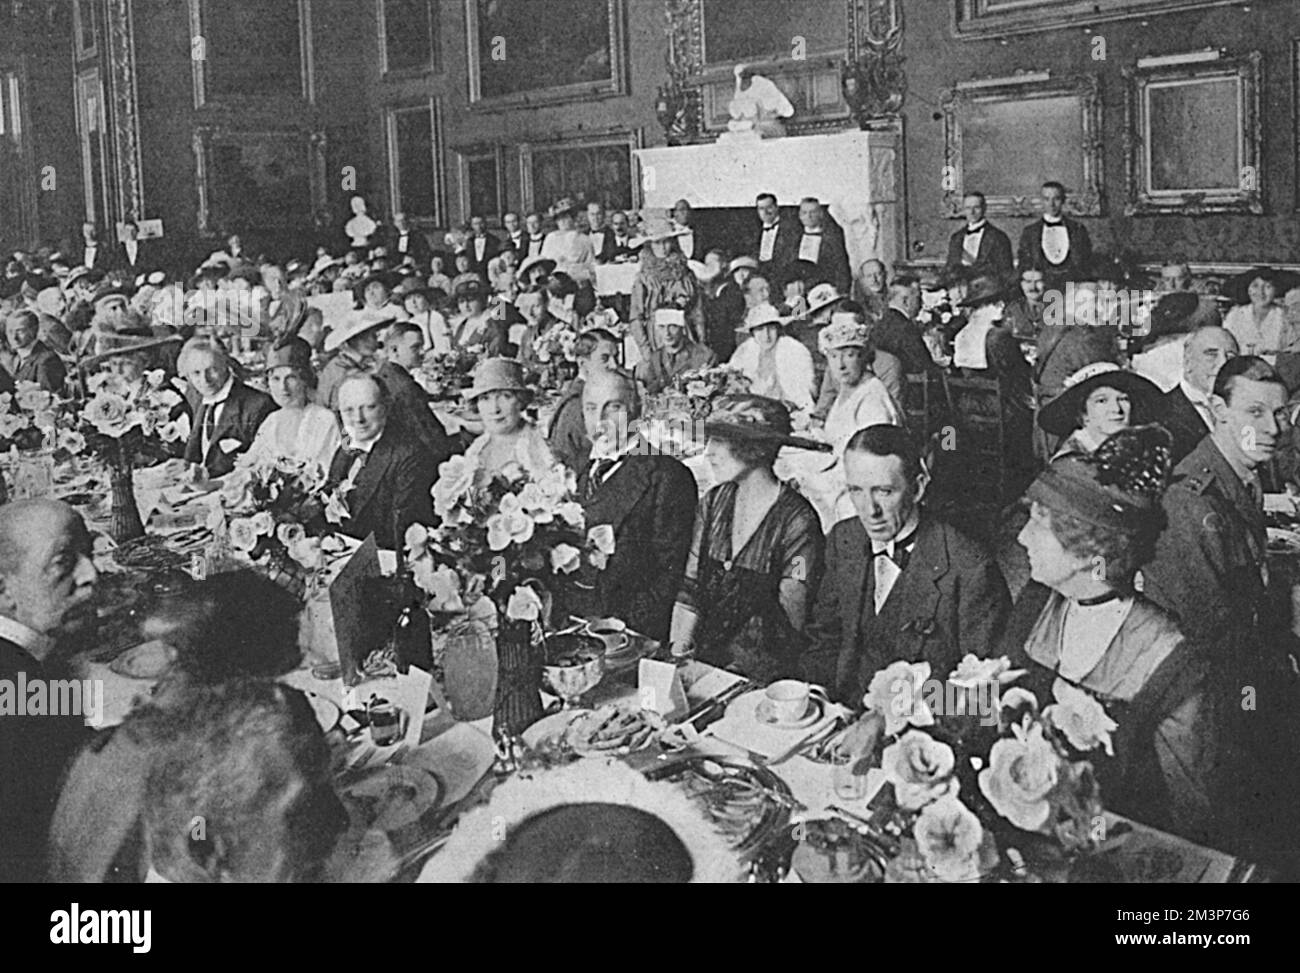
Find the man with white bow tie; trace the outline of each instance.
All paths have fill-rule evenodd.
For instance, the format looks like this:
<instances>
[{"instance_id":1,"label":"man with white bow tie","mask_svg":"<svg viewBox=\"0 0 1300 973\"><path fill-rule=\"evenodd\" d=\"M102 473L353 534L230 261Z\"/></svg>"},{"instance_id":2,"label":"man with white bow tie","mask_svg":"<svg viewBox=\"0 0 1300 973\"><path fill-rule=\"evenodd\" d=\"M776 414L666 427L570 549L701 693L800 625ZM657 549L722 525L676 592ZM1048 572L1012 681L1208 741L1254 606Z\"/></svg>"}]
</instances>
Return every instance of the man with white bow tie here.
<instances>
[{"instance_id":1,"label":"man with white bow tie","mask_svg":"<svg viewBox=\"0 0 1300 973\"><path fill-rule=\"evenodd\" d=\"M950 236L945 270L950 274L963 267L969 271L972 279L981 276L994 277L1004 282L1010 281L1014 273L1011 243L1006 234L986 219L986 198L982 192L969 192L963 197L963 207L967 220L967 225Z\"/></svg>"},{"instance_id":2,"label":"man with white bow tie","mask_svg":"<svg viewBox=\"0 0 1300 973\"><path fill-rule=\"evenodd\" d=\"M1049 289L1060 288L1066 281L1087 280L1092 261L1092 246L1088 232L1082 224L1063 215L1067 196L1065 188L1060 182L1050 181L1042 185L1043 216L1024 228L1020 237L1017 256L1018 266L1021 271L1030 266L1043 272Z\"/></svg>"},{"instance_id":3,"label":"man with white bow tie","mask_svg":"<svg viewBox=\"0 0 1300 973\"><path fill-rule=\"evenodd\" d=\"M803 661L804 677L826 687L835 699L855 705L861 700L873 675L895 661L929 662L934 679L944 679L967 653L984 658L997 642L1011 605L1004 579L990 554L969 536L933 516L920 505L930 480L918 448L903 427L880 424L859 429L846 444L843 460L844 476L856 515L838 522L827 536L825 573L806 633L811 642Z\"/></svg>"}]
</instances>

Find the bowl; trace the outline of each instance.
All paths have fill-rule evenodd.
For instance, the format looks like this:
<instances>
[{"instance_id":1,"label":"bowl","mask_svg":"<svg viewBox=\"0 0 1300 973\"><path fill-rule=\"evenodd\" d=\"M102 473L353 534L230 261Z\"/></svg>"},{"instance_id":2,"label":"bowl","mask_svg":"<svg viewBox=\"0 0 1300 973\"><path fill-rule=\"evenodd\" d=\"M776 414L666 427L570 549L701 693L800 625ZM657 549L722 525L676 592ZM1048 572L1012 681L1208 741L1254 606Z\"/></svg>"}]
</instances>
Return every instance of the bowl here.
<instances>
[{"instance_id":1,"label":"bowl","mask_svg":"<svg viewBox=\"0 0 1300 973\"><path fill-rule=\"evenodd\" d=\"M599 639L578 634L570 634L553 637L546 642L546 657L542 667L543 680L547 687L563 700L565 709L573 708L580 696L600 683L604 673L604 645Z\"/></svg>"}]
</instances>

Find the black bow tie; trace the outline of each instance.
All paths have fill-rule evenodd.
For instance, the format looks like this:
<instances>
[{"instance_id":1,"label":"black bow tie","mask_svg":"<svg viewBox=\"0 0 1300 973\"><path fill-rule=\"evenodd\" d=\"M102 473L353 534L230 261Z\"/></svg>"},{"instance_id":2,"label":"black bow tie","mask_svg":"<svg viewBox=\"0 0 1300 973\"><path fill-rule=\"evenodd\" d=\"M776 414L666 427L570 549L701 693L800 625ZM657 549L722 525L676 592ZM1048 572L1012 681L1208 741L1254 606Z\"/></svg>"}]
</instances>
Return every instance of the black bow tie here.
<instances>
[{"instance_id":1,"label":"black bow tie","mask_svg":"<svg viewBox=\"0 0 1300 973\"><path fill-rule=\"evenodd\" d=\"M779 228L779 224L773 224L769 226L764 226L762 232L764 233L773 232Z\"/></svg>"},{"instance_id":2,"label":"black bow tie","mask_svg":"<svg viewBox=\"0 0 1300 973\"><path fill-rule=\"evenodd\" d=\"M1057 217L1055 218L1047 216L1043 216L1043 222L1049 226L1060 226L1065 224L1063 218Z\"/></svg>"},{"instance_id":3,"label":"black bow tie","mask_svg":"<svg viewBox=\"0 0 1300 973\"><path fill-rule=\"evenodd\" d=\"M906 569L915 541L915 531L905 538L894 541L894 554L891 559L901 571ZM877 551L871 551L872 558L880 556L889 557L887 547Z\"/></svg>"},{"instance_id":4,"label":"black bow tie","mask_svg":"<svg viewBox=\"0 0 1300 973\"><path fill-rule=\"evenodd\" d=\"M977 226L973 227L968 226L965 230L965 234L968 236L980 233L985 229L986 224L982 223Z\"/></svg>"},{"instance_id":5,"label":"black bow tie","mask_svg":"<svg viewBox=\"0 0 1300 973\"><path fill-rule=\"evenodd\" d=\"M804 229L804 236L820 236L822 232L821 230L810 230Z\"/></svg>"}]
</instances>

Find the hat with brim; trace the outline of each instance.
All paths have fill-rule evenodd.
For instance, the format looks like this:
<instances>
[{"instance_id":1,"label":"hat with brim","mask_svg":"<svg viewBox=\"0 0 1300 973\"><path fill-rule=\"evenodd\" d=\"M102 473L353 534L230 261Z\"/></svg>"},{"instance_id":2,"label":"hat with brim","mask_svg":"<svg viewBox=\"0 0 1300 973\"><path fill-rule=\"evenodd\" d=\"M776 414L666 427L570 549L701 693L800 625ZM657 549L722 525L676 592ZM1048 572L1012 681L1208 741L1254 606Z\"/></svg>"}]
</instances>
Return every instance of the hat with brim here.
<instances>
[{"instance_id":1,"label":"hat with brim","mask_svg":"<svg viewBox=\"0 0 1300 973\"><path fill-rule=\"evenodd\" d=\"M483 280L477 274L463 274L453 279L453 299L459 301L465 299L478 299L487 300L487 289Z\"/></svg>"},{"instance_id":2,"label":"hat with brim","mask_svg":"<svg viewBox=\"0 0 1300 973\"><path fill-rule=\"evenodd\" d=\"M640 223L638 233L633 245L642 246L652 242L661 241L689 234L691 230L676 226L665 214L643 211L640 217Z\"/></svg>"},{"instance_id":3,"label":"hat with brim","mask_svg":"<svg viewBox=\"0 0 1300 973\"><path fill-rule=\"evenodd\" d=\"M517 272L518 278L525 279L528 274L535 269L540 268L543 274L548 275L555 271L557 263L552 259L536 255L526 259L518 268Z\"/></svg>"},{"instance_id":4,"label":"hat with brim","mask_svg":"<svg viewBox=\"0 0 1300 973\"><path fill-rule=\"evenodd\" d=\"M1162 396L1159 387L1149 380L1112 362L1096 362L1082 368L1069 377L1062 392L1042 407L1038 417L1038 425L1048 433L1063 437L1070 435L1079 427L1079 417L1090 394L1098 388L1113 388L1127 394L1131 400L1134 423L1155 419Z\"/></svg>"},{"instance_id":5,"label":"hat with brim","mask_svg":"<svg viewBox=\"0 0 1300 973\"><path fill-rule=\"evenodd\" d=\"M777 308L769 303L765 303L751 309L740 326L740 330L751 332L761 327L772 325L781 327L788 323L786 319L782 318Z\"/></svg>"},{"instance_id":6,"label":"hat with brim","mask_svg":"<svg viewBox=\"0 0 1300 973\"><path fill-rule=\"evenodd\" d=\"M728 266L728 273L731 274L737 270L747 268L755 272L759 270L760 266L756 258L748 255L741 255L732 259Z\"/></svg>"},{"instance_id":7,"label":"hat with brim","mask_svg":"<svg viewBox=\"0 0 1300 973\"><path fill-rule=\"evenodd\" d=\"M988 276L981 276L972 281L969 286L966 297L958 306L972 308L1007 300L1010 290L1004 282L996 278Z\"/></svg>"},{"instance_id":8,"label":"hat with brim","mask_svg":"<svg viewBox=\"0 0 1300 973\"><path fill-rule=\"evenodd\" d=\"M143 354L147 356L164 347L182 344L183 339L178 335L157 337L149 333L103 333L96 338L96 354L83 360L80 366L87 371L93 371L109 359L128 355Z\"/></svg>"},{"instance_id":9,"label":"hat with brim","mask_svg":"<svg viewBox=\"0 0 1300 973\"><path fill-rule=\"evenodd\" d=\"M1263 278L1273 284L1276 298L1280 298L1290 290L1300 285L1300 275L1269 266L1259 266L1229 279L1221 287L1221 294L1237 305L1250 304L1249 288L1254 279Z\"/></svg>"},{"instance_id":10,"label":"hat with brim","mask_svg":"<svg viewBox=\"0 0 1300 973\"><path fill-rule=\"evenodd\" d=\"M532 390L525 384L522 366L518 362L505 358L498 357L485 359L475 368L471 387L463 391L463 397L472 404L482 395L495 391L512 391L531 396Z\"/></svg>"},{"instance_id":11,"label":"hat with brim","mask_svg":"<svg viewBox=\"0 0 1300 973\"><path fill-rule=\"evenodd\" d=\"M771 398L754 395L728 395L716 399L704 424L706 435L741 442L769 444L825 452L832 450L830 444L792 435L792 428L789 410L783 403Z\"/></svg>"},{"instance_id":12,"label":"hat with brim","mask_svg":"<svg viewBox=\"0 0 1300 973\"><path fill-rule=\"evenodd\" d=\"M807 296L808 314L813 315L847 299L845 295L841 294L833 284L826 283L815 286Z\"/></svg>"},{"instance_id":13,"label":"hat with brim","mask_svg":"<svg viewBox=\"0 0 1300 973\"><path fill-rule=\"evenodd\" d=\"M385 309L375 309L354 312L342 325L331 330L325 339L324 350L328 352L336 350L347 342L370 331L388 326L396 322L397 318L392 312Z\"/></svg>"},{"instance_id":14,"label":"hat with brim","mask_svg":"<svg viewBox=\"0 0 1300 973\"><path fill-rule=\"evenodd\" d=\"M63 283L66 288L70 288L88 277L93 273L92 269L81 265L73 268L68 274Z\"/></svg>"},{"instance_id":15,"label":"hat with brim","mask_svg":"<svg viewBox=\"0 0 1300 973\"><path fill-rule=\"evenodd\" d=\"M1186 332L1188 319L1197 311L1200 305L1199 295L1193 292L1183 291L1166 294L1160 298L1151 312L1149 338L1154 339L1168 335Z\"/></svg>"},{"instance_id":16,"label":"hat with brim","mask_svg":"<svg viewBox=\"0 0 1300 973\"><path fill-rule=\"evenodd\" d=\"M857 315L847 312L841 312L833 315L830 323L818 334L819 349L824 356L830 351L851 348L867 349L871 343L871 327L858 319Z\"/></svg>"},{"instance_id":17,"label":"hat with brim","mask_svg":"<svg viewBox=\"0 0 1300 973\"><path fill-rule=\"evenodd\" d=\"M268 347L265 356L266 370L268 374L276 368L285 367L293 368L306 375L312 375L312 349L305 340L296 336L290 336L281 339Z\"/></svg>"},{"instance_id":18,"label":"hat with brim","mask_svg":"<svg viewBox=\"0 0 1300 973\"><path fill-rule=\"evenodd\" d=\"M563 216L575 217L577 212L577 205L571 197L562 197L553 204L550 211L552 218L558 219Z\"/></svg>"}]
</instances>

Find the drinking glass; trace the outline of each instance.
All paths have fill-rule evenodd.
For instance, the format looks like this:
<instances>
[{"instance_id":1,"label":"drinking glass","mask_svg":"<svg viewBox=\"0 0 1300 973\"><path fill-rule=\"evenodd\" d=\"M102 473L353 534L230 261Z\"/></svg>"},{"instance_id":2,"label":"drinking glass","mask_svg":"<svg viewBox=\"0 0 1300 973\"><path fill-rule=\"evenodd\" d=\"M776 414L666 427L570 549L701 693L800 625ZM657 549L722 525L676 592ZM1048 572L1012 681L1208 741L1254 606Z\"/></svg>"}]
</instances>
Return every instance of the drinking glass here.
<instances>
[{"instance_id":1,"label":"drinking glass","mask_svg":"<svg viewBox=\"0 0 1300 973\"><path fill-rule=\"evenodd\" d=\"M863 774L855 773L858 756L846 750L838 749L831 754L832 785L835 795L842 800L852 802L862 801L865 797L867 789L867 777Z\"/></svg>"}]
</instances>

